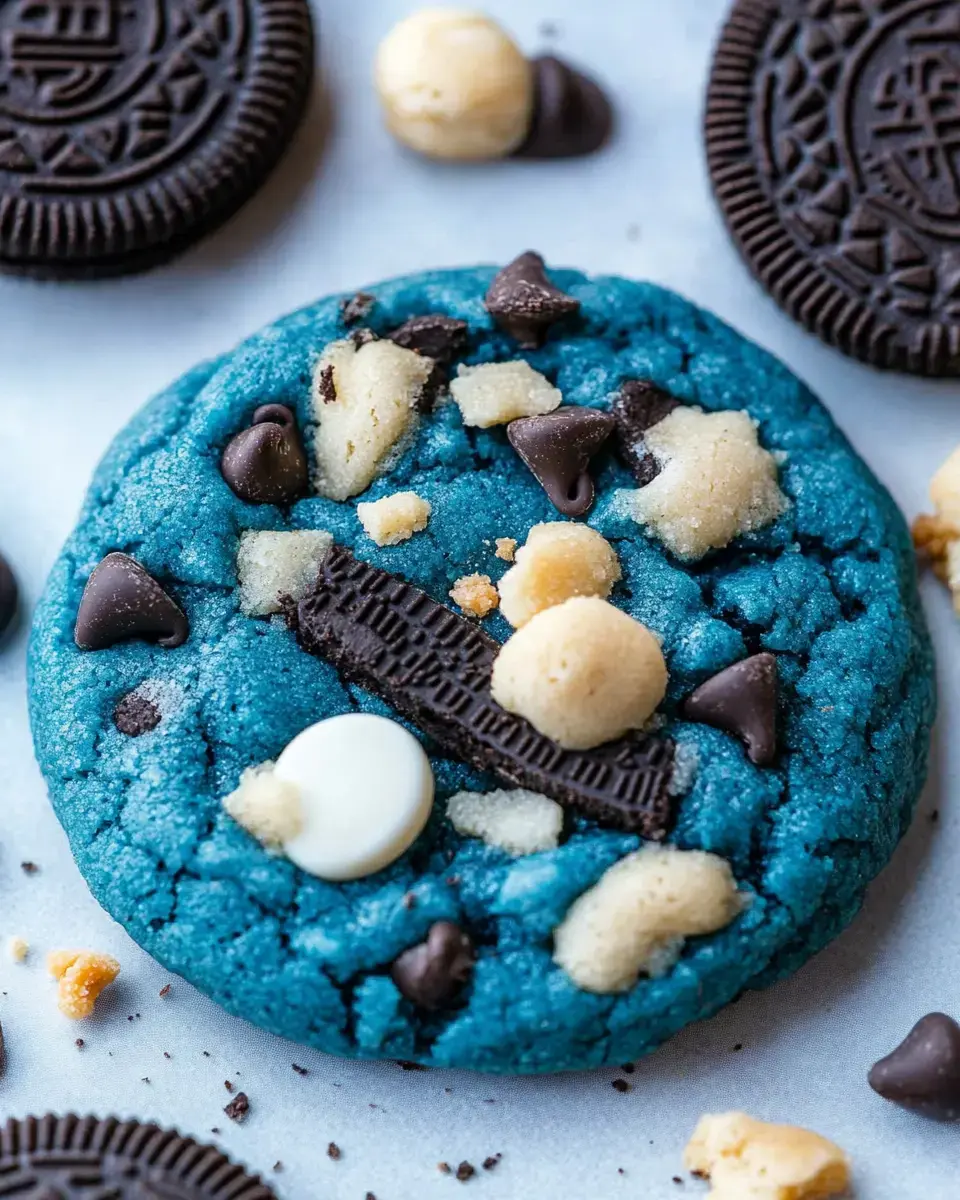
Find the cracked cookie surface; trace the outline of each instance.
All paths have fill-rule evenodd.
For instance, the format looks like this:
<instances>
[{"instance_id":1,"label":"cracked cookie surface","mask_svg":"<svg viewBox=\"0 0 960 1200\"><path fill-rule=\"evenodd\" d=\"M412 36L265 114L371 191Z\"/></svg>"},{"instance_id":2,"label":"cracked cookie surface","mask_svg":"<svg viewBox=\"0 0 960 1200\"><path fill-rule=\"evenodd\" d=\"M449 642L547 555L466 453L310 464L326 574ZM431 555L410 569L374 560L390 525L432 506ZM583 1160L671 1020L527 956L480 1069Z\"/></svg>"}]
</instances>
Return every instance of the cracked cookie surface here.
<instances>
[{"instance_id":1,"label":"cracked cookie surface","mask_svg":"<svg viewBox=\"0 0 960 1200\"><path fill-rule=\"evenodd\" d=\"M546 493L510 444L503 426L467 427L453 401L422 414L395 458L364 492L343 502L312 494L284 508L244 503L225 483L218 468L223 450L262 404L293 408L312 464L315 460L313 377L327 347L345 337L338 296L283 319L217 361L198 367L149 404L118 438L98 469L77 527L56 566L37 615L30 655L31 712L38 756L78 864L98 899L150 953L231 1010L271 1031L333 1053L507 1072L580 1068L631 1060L739 995L794 970L846 925L907 826L924 777L934 700L931 652L917 596L910 538L893 502L808 390L780 364L711 316L654 286L557 271L551 281L580 302L580 317L536 350L522 351L482 307L494 270L425 273L375 287L367 323L380 337L422 314L440 313L469 323L468 366L524 359L563 395L563 403L606 410L626 380L649 379L685 405L749 413L763 447L774 455L787 506L775 521L694 562L682 561L633 520L616 497L637 482L610 445L591 462L597 497L585 520L614 547L622 572L608 600L657 634L670 676L661 715L689 775L668 842L726 859L746 900L738 917L718 932L688 939L667 972L612 995L583 991L554 961L553 935L576 900L641 842L569 813L559 846L520 857L456 829L446 817L447 800L459 792L490 793L503 785L421 738L431 757L437 795L427 828L405 854L379 873L347 883L323 882L255 842L222 807L246 769L274 759L303 728L345 712L396 713L302 648L279 616L257 619L241 612L236 563L241 533L325 530L358 557L402 576L444 605L457 579L476 574L498 583L510 566L494 549L506 531L522 545L533 526L561 519ZM112 550L131 554L174 598L189 619L190 637L175 650L136 640L90 654L74 646L73 629L83 589L94 567ZM776 654L780 678L779 751L773 767L755 767L736 737L680 717L685 697L724 668L762 650ZM475 957L470 982L449 1007L422 1011L397 991L389 966L443 921L469 931ZM400 491L413 491L432 507L428 526L407 542L377 547L364 534L355 507ZM158 725L130 738L113 721L119 701L146 685L164 697ZM481 626L502 643L512 626L494 609Z\"/></svg>"}]
</instances>

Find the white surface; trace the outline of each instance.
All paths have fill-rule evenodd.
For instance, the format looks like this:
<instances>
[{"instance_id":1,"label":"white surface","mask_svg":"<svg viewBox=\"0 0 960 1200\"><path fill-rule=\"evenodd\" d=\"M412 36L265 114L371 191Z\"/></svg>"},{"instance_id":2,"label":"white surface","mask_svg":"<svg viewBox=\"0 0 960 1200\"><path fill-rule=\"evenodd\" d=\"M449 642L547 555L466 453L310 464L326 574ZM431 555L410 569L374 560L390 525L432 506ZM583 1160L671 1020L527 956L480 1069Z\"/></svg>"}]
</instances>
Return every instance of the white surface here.
<instances>
[{"instance_id":1,"label":"white surface","mask_svg":"<svg viewBox=\"0 0 960 1200\"><path fill-rule=\"evenodd\" d=\"M504 1153L497 1170L465 1185L480 1198L663 1200L702 1193L701 1184L674 1185L683 1145L701 1111L740 1106L761 1117L806 1123L837 1140L853 1155L860 1200L949 1200L957 1195L960 1130L924 1122L883 1103L866 1088L865 1069L930 1008L960 1011L958 891L960 816L952 799L960 766L949 732L960 723L960 632L945 595L929 580L924 589L940 657L942 706L931 781L915 826L852 929L791 981L743 1000L641 1064L629 1095L613 1091L609 1073L511 1081L339 1062L277 1041L224 1014L178 981L165 1001L156 994L169 979L95 906L73 865L31 755L24 690L25 629L0 656L0 941L19 932L36 947L25 967L0 959L0 1014L7 1036L9 1066L0 1086L0 1114L74 1108L153 1117L201 1135L216 1125L228 1150L264 1170L283 1160L275 1185L285 1200L418 1200L459 1194L460 1183L437 1174L434 1163ZM432 265L500 261L533 246L554 262L650 277L695 297L779 354L815 387L910 516L924 507L927 478L960 438L960 386L880 376L823 347L792 324L754 286L726 239L706 186L699 130L703 77L726 0L488 0L530 51L545 45L536 28L545 19L560 27L551 44L600 72L619 102L622 122L615 148L591 162L450 167L412 160L383 135L368 78L376 41L412 0L323 0L323 58L334 117L324 155L318 105L277 177L231 226L168 270L131 281L73 287L0 280L0 545L19 571L29 609L72 522L92 467L110 438L144 400L176 374L284 311L329 291ZM94 1021L79 1030L60 1017L40 960L47 948L93 945L118 955L122 981ZM233 1126L223 1115L224 1079L237 1073L254 1106L245 1126ZM323 1150L331 1138L343 1148L342 1161L328 1162ZM18 869L24 858L43 867L32 879ZM293 1074L291 1060L310 1068L305 1078Z\"/></svg>"},{"instance_id":2,"label":"white surface","mask_svg":"<svg viewBox=\"0 0 960 1200\"><path fill-rule=\"evenodd\" d=\"M279 755L274 772L278 778L296 786L300 796L303 825L300 833L284 845L285 854L302 869L326 880L339 881L363 878L391 864L412 845L429 818L435 791L431 764L418 740L397 722L374 714L348 713L316 723L301 732Z\"/></svg>"}]
</instances>

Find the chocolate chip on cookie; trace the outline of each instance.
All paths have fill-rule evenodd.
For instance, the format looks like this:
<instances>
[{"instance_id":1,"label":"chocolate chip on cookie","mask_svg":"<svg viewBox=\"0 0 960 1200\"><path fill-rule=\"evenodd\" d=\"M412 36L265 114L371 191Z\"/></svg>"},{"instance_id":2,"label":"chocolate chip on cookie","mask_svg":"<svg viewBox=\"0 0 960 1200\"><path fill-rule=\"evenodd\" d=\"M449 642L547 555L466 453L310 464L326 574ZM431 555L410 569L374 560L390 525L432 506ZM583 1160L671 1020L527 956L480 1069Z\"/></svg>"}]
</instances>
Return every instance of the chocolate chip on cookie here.
<instances>
[{"instance_id":1,"label":"chocolate chip on cookie","mask_svg":"<svg viewBox=\"0 0 960 1200\"><path fill-rule=\"evenodd\" d=\"M879 1095L902 1106L937 1120L950 1121L960 1120L960 1024L946 1014L935 1012L922 1018L897 1048L874 1065L869 1074L869 1084Z\"/></svg>"},{"instance_id":2,"label":"chocolate chip on cookie","mask_svg":"<svg viewBox=\"0 0 960 1200\"><path fill-rule=\"evenodd\" d=\"M174 648L183 644L189 635L189 625L185 614L160 585L138 562L126 554L115 552L106 556L91 574L82 597L74 631L75 644L82 650L103 650L125 639L140 638L157 641L163 648Z\"/></svg>"},{"instance_id":3,"label":"chocolate chip on cookie","mask_svg":"<svg viewBox=\"0 0 960 1200\"><path fill-rule=\"evenodd\" d=\"M497 274L486 295L485 306L498 324L525 349L534 349L542 345L551 326L564 318L580 312L580 302L554 286L547 275L543 258L533 250L520 255Z\"/></svg>"},{"instance_id":4,"label":"chocolate chip on cookie","mask_svg":"<svg viewBox=\"0 0 960 1200\"><path fill-rule=\"evenodd\" d=\"M468 324L464 321L448 317L442 314L429 314L410 318L389 335L391 341L404 348L413 350L430 358L443 365L447 365L466 351L468 340Z\"/></svg>"},{"instance_id":5,"label":"chocolate chip on cookie","mask_svg":"<svg viewBox=\"0 0 960 1200\"><path fill-rule=\"evenodd\" d=\"M771 766L776 757L776 728L778 675L776 655L764 652L735 663L701 685L685 702L683 712L687 719L708 724L738 737L746 746L749 759L759 766Z\"/></svg>"},{"instance_id":6,"label":"chocolate chip on cookie","mask_svg":"<svg viewBox=\"0 0 960 1200\"><path fill-rule=\"evenodd\" d=\"M18 606L18 587L11 568L4 558L0 555L0 636L2 636L13 621Z\"/></svg>"},{"instance_id":7,"label":"chocolate chip on cookie","mask_svg":"<svg viewBox=\"0 0 960 1200\"><path fill-rule=\"evenodd\" d=\"M293 411L285 405L267 404L254 411L251 426L235 436L226 447L221 460L221 471L225 480L237 496L250 503L283 505L291 503L306 493L308 482L308 464Z\"/></svg>"},{"instance_id":8,"label":"chocolate chip on cookie","mask_svg":"<svg viewBox=\"0 0 960 1200\"><path fill-rule=\"evenodd\" d=\"M541 485L556 508L565 516L576 517L584 516L593 504L595 489L588 468L591 460L600 450L613 430L615 422L611 414L581 407L569 407L539 416L520 418L507 426L508 439Z\"/></svg>"},{"instance_id":9,"label":"chocolate chip on cookie","mask_svg":"<svg viewBox=\"0 0 960 1200\"><path fill-rule=\"evenodd\" d=\"M472 978L476 956L471 939L458 925L447 920L432 924L425 941L406 950L394 961L390 974L400 993L418 1007L430 1010L442 1008L452 1002Z\"/></svg>"},{"instance_id":10,"label":"chocolate chip on cookie","mask_svg":"<svg viewBox=\"0 0 960 1200\"><path fill-rule=\"evenodd\" d=\"M645 449L643 442L645 432L677 408L680 402L648 380L630 380L625 382L613 401L611 411L616 422L617 442L620 455L633 472L639 487L644 487L656 477L660 469L657 459Z\"/></svg>"},{"instance_id":11,"label":"chocolate chip on cookie","mask_svg":"<svg viewBox=\"0 0 960 1200\"><path fill-rule=\"evenodd\" d=\"M596 152L609 140L614 122L611 104L603 89L593 80L555 56L547 55L531 60L535 81L534 109L531 127L526 140L515 153L517 157L535 159L551 159L583 156Z\"/></svg>"}]
</instances>

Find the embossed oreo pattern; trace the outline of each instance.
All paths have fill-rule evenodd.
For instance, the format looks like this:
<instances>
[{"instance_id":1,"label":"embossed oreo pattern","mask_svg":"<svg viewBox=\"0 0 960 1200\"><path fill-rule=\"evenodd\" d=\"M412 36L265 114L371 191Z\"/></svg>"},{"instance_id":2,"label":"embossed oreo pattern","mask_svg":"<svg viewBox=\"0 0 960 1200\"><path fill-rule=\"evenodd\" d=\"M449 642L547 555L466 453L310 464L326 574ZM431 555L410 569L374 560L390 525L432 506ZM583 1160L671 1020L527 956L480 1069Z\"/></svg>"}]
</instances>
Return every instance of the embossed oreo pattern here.
<instances>
[{"instance_id":1,"label":"embossed oreo pattern","mask_svg":"<svg viewBox=\"0 0 960 1200\"><path fill-rule=\"evenodd\" d=\"M15 1197L19 1200L161 1200L277 1200L273 1191L217 1150L171 1132L130 1120L48 1116L7 1121L0 1131L0 1197Z\"/></svg>"},{"instance_id":2,"label":"embossed oreo pattern","mask_svg":"<svg viewBox=\"0 0 960 1200\"><path fill-rule=\"evenodd\" d=\"M732 234L755 274L785 309L825 341L876 366L933 375L960 375L960 8L950 0L738 0L722 35L713 66L706 117L708 156L714 187Z\"/></svg>"},{"instance_id":3,"label":"embossed oreo pattern","mask_svg":"<svg viewBox=\"0 0 960 1200\"><path fill-rule=\"evenodd\" d=\"M287 143L302 111L312 71L312 30L307 0L97 0L92 3L48 2L0 4L0 265L8 269L51 275L94 275L132 270L164 260L226 219L261 183Z\"/></svg>"}]
</instances>

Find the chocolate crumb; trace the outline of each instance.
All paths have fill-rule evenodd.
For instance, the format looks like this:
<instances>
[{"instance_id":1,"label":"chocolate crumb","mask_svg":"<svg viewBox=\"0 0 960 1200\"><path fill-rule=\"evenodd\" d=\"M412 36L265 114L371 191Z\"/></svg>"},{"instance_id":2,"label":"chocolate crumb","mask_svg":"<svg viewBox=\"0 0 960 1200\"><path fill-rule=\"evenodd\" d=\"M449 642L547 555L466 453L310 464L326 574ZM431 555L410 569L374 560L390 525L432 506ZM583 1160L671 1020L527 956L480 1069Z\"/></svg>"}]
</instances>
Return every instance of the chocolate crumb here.
<instances>
[{"instance_id":1,"label":"chocolate crumb","mask_svg":"<svg viewBox=\"0 0 960 1200\"><path fill-rule=\"evenodd\" d=\"M935 809L930 812L929 817L929 821L934 824L938 822L940 817L939 809Z\"/></svg>"},{"instance_id":2,"label":"chocolate crumb","mask_svg":"<svg viewBox=\"0 0 960 1200\"><path fill-rule=\"evenodd\" d=\"M624 1168L618 1166L617 1170L619 1175L624 1176L626 1173Z\"/></svg>"},{"instance_id":3,"label":"chocolate crumb","mask_svg":"<svg viewBox=\"0 0 960 1200\"><path fill-rule=\"evenodd\" d=\"M308 1073L308 1069L303 1067L296 1063L291 1064L293 1070L297 1075L302 1076L306 1076Z\"/></svg>"},{"instance_id":4,"label":"chocolate crumb","mask_svg":"<svg viewBox=\"0 0 960 1200\"><path fill-rule=\"evenodd\" d=\"M458 1166L456 1170L456 1179L461 1182L466 1182L476 1174L476 1170L470 1162L466 1161L462 1161Z\"/></svg>"},{"instance_id":5,"label":"chocolate crumb","mask_svg":"<svg viewBox=\"0 0 960 1200\"><path fill-rule=\"evenodd\" d=\"M395 1060L402 1071L418 1071L422 1072L428 1070L428 1068L422 1064L407 1060Z\"/></svg>"},{"instance_id":6,"label":"chocolate crumb","mask_svg":"<svg viewBox=\"0 0 960 1200\"><path fill-rule=\"evenodd\" d=\"M374 1193L370 1192L366 1192L365 1200L378 1200Z\"/></svg>"},{"instance_id":7,"label":"chocolate crumb","mask_svg":"<svg viewBox=\"0 0 960 1200\"><path fill-rule=\"evenodd\" d=\"M332 365L327 365L320 373L318 380L318 389L323 403L326 404L334 403L337 399L337 394L334 379L334 370Z\"/></svg>"},{"instance_id":8,"label":"chocolate crumb","mask_svg":"<svg viewBox=\"0 0 960 1200\"><path fill-rule=\"evenodd\" d=\"M497 1154L485 1158L482 1164L483 1170L490 1171L497 1167L502 1158L502 1154L498 1152Z\"/></svg>"},{"instance_id":9,"label":"chocolate crumb","mask_svg":"<svg viewBox=\"0 0 960 1200\"><path fill-rule=\"evenodd\" d=\"M408 911L414 909L416 906L417 900L415 894L411 892L408 892L403 895L401 903L403 907Z\"/></svg>"},{"instance_id":10,"label":"chocolate crumb","mask_svg":"<svg viewBox=\"0 0 960 1200\"><path fill-rule=\"evenodd\" d=\"M212 1127L210 1132L215 1135L220 1135L221 1131L219 1127Z\"/></svg>"},{"instance_id":11,"label":"chocolate crumb","mask_svg":"<svg viewBox=\"0 0 960 1200\"><path fill-rule=\"evenodd\" d=\"M163 1057L166 1059L171 1059L172 1057L169 1052L165 1051L163 1053Z\"/></svg>"},{"instance_id":12,"label":"chocolate crumb","mask_svg":"<svg viewBox=\"0 0 960 1200\"><path fill-rule=\"evenodd\" d=\"M342 1151L336 1143L331 1141L328 1145L327 1150L327 1156L334 1161L339 1161L342 1156Z\"/></svg>"},{"instance_id":13,"label":"chocolate crumb","mask_svg":"<svg viewBox=\"0 0 960 1200\"><path fill-rule=\"evenodd\" d=\"M236 1096L223 1110L231 1120L241 1123L245 1120L249 1113L250 1109L250 1103L247 1095L243 1092L239 1092Z\"/></svg>"},{"instance_id":14,"label":"chocolate crumb","mask_svg":"<svg viewBox=\"0 0 960 1200\"><path fill-rule=\"evenodd\" d=\"M161 988L158 994L161 998L165 998L170 994L172 989L172 985L168 983Z\"/></svg>"},{"instance_id":15,"label":"chocolate crumb","mask_svg":"<svg viewBox=\"0 0 960 1200\"><path fill-rule=\"evenodd\" d=\"M225 1080L224 1085L228 1093L233 1093L235 1089L235 1085L229 1080Z\"/></svg>"},{"instance_id":16,"label":"chocolate crumb","mask_svg":"<svg viewBox=\"0 0 960 1200\"><path fill-rule=\"evenodd\" d=\"M677 1185L682 1186L684 1182L682 1177L676 1175L672 1177L672 1182Z\"/></svg>"},{"instance_id":17,"label":"chocolate crumb","mask_svg":"<svg viewBox=\"0 0 960 1200\"><path fill-rule=\"evenodd\" d=\"M452 1174L452 1169L447 1161L442 1161L437 1163L437 1169L441 1174L448 1175Z\"/></svg>"},{"instance_id":18,"label":"chocolate crumb","mask_svg":"<svg viewBox=\"0 0 960 1200\"><path fill-rule=\"evenodd\" d=\"M368 293L361 291L349 298L341 301L340 306L340 312L343 323L349 326L365 319L373 308L375 301L375 297Z\"/></svg>"},{"instance_id":19,"label":"chocolate crumb","mask_svg":"<svg viewBox=\"0 0 960 1200\"><path fill-rule=\"evenodd\" d=\"M634 1063L628 1063L621 1065L620 1070L626 1074L631 1074L635 1072L636 1067Z\"/></svg>"},{"instance_id":20,"label":"chocolate crumb","mask_svg":"<svg viewBox=\"0 0 960 1200\"><path fill-rule=\"evenodd\" d=\"M210 1052L209 1052L205 1050L203 1051L202 1052L202 1056L207 1058L211 1057Z\"/></svg>"},{"instance_id":21,"label":"chocolate crumb","mask_svg":"<svg viewBox=\"0 0 960 1200\"><path fill-rule=\"evenodd\" d=\"M732 1052L738 1052L742 1051L743 1047L743 1043L739 1042L734 1044L732 1048Z\"/></svg>"},{"instance_id":22,"label":"chocolate crumb","mask_svg":"<svg viewBox=\"0 0 960 1200\"><path fill-rule=\"evenodd\" d=\"M141 736L154 730L161 723L162 715L158 707L148 698L135 692L130 692L120 699L115 708L113 716L114 724L120 733L133 738Z\"/></svg>"},{"instance_id":23,"label":"chocolate crumb","mask_svg":"<svg viewBox=\"0 0 960 1200\"><path fill-rule=\"evenodd\" d=\"M77 1038L75 1041L75 1045L78 1050L83 1050L86 1044L83 1038Z\"/></svg>"},{"instance_id":24,"label":"chocolate crumb","mask_svg":"<svg viewBox=\"0 0 960 1200\"><path fill-rule=\"evenodd\" d=\"M141 1082L143 1082L150 1085L151 1081L149 1077L142 1077Z\"/></svg>"},{"instance_id":25,"label":"chocolate crumb","mask_svg":"<svg viewBox=\"0 0 960 1200\"><path fill-rule=\"evenodd\" d=\"M621 1093L626 1093L630 1091L631 1087L628 1081L619 1078L612 1080L612 1087L617 1091Z\"/></svg>"},{"instance_id":26,"label":"chocolate crumb","mask_svg":"<svg viewBox=\"0 0 960 1200\"><path fill-rule=\"evenodd\" d=\"M21 863L21 869L25 875L33 875L38 873L39 869L38 865L30 861L25 861Z\"/></svg>"},{"instance_id":27,"label":"chocolate crumb","mask_svg":"<svg viewBox=\"0 0 960 1200\"><path fill-rule=\"evenodd\" d=\"M283 1162L279 1160L273 1164L273 1170L275 1173L279 1173L283 1171Z\"/></svg>"}]
</instances>

